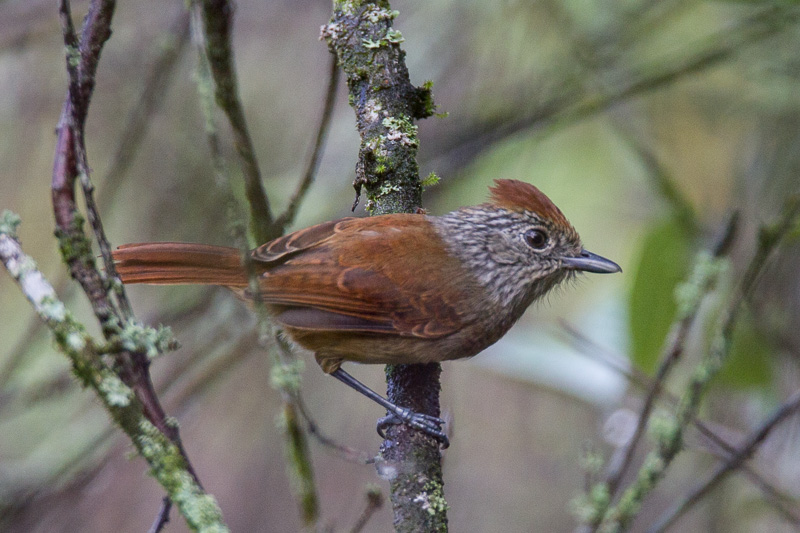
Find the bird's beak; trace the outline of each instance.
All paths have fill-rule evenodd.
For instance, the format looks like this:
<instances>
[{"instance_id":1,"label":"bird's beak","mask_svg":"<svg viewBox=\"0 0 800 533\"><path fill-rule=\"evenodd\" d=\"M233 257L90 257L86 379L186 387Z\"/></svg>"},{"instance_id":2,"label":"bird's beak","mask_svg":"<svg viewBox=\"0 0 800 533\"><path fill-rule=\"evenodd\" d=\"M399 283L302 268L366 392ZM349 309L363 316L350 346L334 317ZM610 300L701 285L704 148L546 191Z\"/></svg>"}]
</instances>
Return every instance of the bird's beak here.
<instances>
[{"instance_id":1,"label":"bird's beak","mask_svg":"<svg viewBox=\"0 0 800 533\"><path fill-rule=\"evenodd\" d=\"M562 258L562 264L565 269L575 270L596 273L613 273L622 272L621 267L613 261L582 249L580 255L573 257L566 257Z\"/></svg>"}]
</instances>

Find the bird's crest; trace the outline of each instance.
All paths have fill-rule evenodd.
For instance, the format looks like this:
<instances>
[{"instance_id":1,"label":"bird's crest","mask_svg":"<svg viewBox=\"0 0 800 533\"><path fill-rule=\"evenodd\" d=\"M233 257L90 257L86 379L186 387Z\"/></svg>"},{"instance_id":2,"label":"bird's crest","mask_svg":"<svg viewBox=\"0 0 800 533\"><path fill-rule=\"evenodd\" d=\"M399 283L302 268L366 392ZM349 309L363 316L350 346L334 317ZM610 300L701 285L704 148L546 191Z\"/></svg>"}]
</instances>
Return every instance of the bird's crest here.
<instances>
[{"instance_id":1,"label":"bird's crest","mask_svg":"<svg viewBox=\"0 0 800 533\"><path fill-rule=\"evenodd\" d=\"M490 187L491 199L491 204L514 211L530 211L543 218L568 228L572 227L559 208L542 192L536 187L528 183L516 180L497 179L494 186Z\"/></svg>"}]
</instances>

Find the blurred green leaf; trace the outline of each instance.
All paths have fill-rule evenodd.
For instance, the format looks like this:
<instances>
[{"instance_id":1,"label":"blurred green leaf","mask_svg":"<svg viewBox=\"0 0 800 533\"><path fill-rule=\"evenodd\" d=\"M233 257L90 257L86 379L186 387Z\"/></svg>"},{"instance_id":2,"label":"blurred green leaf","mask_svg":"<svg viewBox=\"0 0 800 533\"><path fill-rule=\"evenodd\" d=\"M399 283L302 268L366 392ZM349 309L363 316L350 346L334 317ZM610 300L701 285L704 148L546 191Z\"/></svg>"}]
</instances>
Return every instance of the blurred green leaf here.
<instances>
[{"instance_id":1,"label":"blurred green leaf","mask_svg":"<svg viewBox=\"0 0 800 533\"><path fill-rule=\"evenodd\" d=\"M633 362L645 371L651 372L655 369L665 338L674 319L676 309L675 294L676 284L684 280L687 274L690 255L689 239L676 218L672 217L653 226L644 238L629 303Z\"/></svg>"},{"instance_id":2,"label":"blurred green leaf","mask_svg":"<svg viewBox=\"0 0 800 533\"><path fill-rule=\"evenodd\" d=\"M768 385L771 381L770 359L773 352L772 346L765 337L758 332L749 313L743 312L739 318L733 335L729 360L720 373L719 382L724 385L740 388L761 387Z\"/></svg>"}]
</instances>

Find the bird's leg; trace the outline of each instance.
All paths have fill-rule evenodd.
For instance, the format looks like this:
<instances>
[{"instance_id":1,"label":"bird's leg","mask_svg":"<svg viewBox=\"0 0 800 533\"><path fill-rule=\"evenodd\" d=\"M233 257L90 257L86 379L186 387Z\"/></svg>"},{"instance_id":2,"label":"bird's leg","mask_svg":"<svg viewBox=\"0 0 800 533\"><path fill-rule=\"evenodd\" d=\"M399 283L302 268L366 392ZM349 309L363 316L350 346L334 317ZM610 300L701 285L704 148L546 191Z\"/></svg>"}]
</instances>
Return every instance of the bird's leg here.
<instances>
[{"instance_id":1,"label":"bird's leg","mask_svg":"<svg viewBox=\"0 0 800 533\"><path fill-rule=\"evenodd\" d=\"M369 388L342 369L339 368L329 374L385 408L389 411L390 415L380 420L378 424L378 433L385 438L382 431L385 424L398 423L397 420L425 433L431 436L441 443L443 448L448 448L450 439L440 429L444 422L441 418L415 412L407 408L397 406L381 396Z\"/></svg>"}]
</instances>

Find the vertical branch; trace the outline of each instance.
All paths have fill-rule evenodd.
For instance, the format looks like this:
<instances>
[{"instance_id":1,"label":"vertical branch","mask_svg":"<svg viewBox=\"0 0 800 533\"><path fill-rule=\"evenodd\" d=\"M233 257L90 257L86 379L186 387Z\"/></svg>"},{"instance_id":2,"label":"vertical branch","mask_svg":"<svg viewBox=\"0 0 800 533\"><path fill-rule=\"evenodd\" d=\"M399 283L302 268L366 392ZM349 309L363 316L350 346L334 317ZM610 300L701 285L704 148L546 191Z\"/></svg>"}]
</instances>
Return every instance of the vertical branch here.
<instances>
[{"instance_id":1,"label":"vertical branch","mask_svg":"<svg viewBox=\"0 0 800 533\"><path fill-rule=\"evenodd\" d=\"M430 86L418 88L411 84L401 47L402 35L391 26L396 14L385 1L361 2L343 0L335 2L332 20L322 28L322 36L336 54L341 68L345 74L361 140L354 185L357 203L362 189L366 189L366 208L373 214L417 211L421 206L421 188L416 158L418 143L416 120L430 116L434 109ZM382 459L379 469L389 476L396 531L442 531L447 529L446 502L444 498L440 451L436 442L427 436L399 424L390 428L381 449ZM388 399L394 403L422 413L439 416L440 364L396 365L386 367Z\"/></svg>"}]
</instances>

